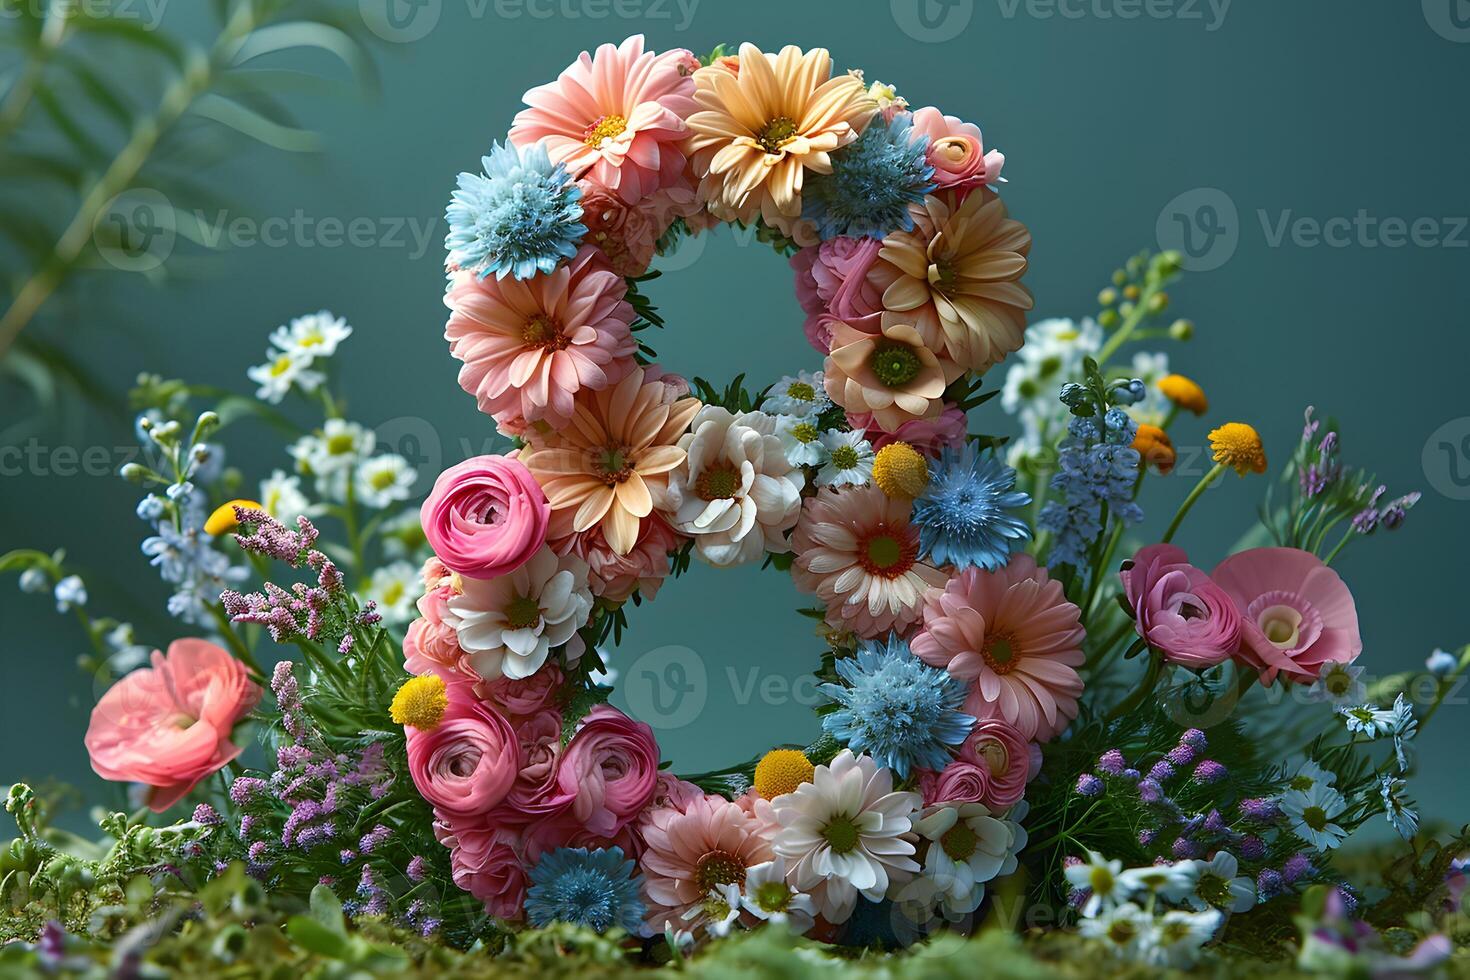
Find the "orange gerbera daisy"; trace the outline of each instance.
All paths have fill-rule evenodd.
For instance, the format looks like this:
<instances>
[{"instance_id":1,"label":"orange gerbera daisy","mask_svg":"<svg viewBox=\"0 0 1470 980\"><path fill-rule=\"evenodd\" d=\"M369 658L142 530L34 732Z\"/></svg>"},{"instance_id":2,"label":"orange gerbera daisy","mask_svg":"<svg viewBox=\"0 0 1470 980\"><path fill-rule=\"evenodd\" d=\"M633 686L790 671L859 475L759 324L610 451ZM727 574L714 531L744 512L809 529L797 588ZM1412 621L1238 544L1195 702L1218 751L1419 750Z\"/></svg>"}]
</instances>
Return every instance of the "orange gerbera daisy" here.
<instances>
[{"instance_id":1,"label":"orange gerbera daisy","mask_svg":"<svg viewBox=\"0 0 1470 980\"><path fill-rule=\"evenodd\" d=\"M805 52L794 46L785 46L777 56L761 52L754 44L741 44L737 73L716 64L695 72L695 99L701 109L687 119L691 135L687 144L701 182L700 195L722 219L752 220L760 212L771 225L788 225L800 215L803 170L831 174L830 152L855 140L877 108L860 79L848 74L832 78L830 52L820 48Z\"/></svg>"},{"instance_id":2,"label":"orange gerbera daisy","mask_svg":"<svg viewBox=\"0 0 1470 980\"><path fill-rule=\"evenodd\" d=\"M1031 238L1027 227L1009 217L1001 199L987 188L974 191L960 201L953 191L927 196L923 206L910 208L916 222L914 230L890 234L885 240L868 279L883 291L883 308L909 314L927 346L946 355L966 370L983 371L1023 346L1026 312L1033 307L1032 295L1019 281L1027 269Z\"/></svg>"},{"instance_id":3,"label":"orange gerbera daisy","mask_svg":"<svg viewBox=\"0 0 1470 980\"><path fill-rule=\"evenodd\" d=\"M643 368L637 368L615 386L578 397L569 426L548 432L535 429L527 433L528 447L519 457L541 485L552 507L550 538L554 539L600 526L609 547L618 555L628 555L637 543L643 521L656 510L665 511L668 475L685 461L686 453L676 445L702 403L661 380L647 378Z\"/></svg>"}]
</instances>

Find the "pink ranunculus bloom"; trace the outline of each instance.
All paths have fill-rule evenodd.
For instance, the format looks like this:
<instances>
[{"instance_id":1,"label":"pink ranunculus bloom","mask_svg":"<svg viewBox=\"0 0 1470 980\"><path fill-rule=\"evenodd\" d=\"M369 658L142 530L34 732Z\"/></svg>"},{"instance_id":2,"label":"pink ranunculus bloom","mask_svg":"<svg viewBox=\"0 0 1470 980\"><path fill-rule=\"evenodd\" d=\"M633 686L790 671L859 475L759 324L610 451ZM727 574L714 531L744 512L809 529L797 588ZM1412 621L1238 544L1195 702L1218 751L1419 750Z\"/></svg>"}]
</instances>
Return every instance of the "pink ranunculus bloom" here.
<instances>
[{"instance_id":1,"label":"pink ranunculus bloom","mask_svg":"<svg viewBox=\"0 0 1470 980\"><path fill-rule=\"evenodd\" d=\"M575 794L571 810L573 817L594 834L610 838L629 824L651 800L657 786L659 751L651 728L606 705L597 705L582 721L563 753L558 768L558 782L561 792Z\"/></svg>"},{"instance_id":2,"label":"pink ranunculus bloom","mask_svg":"<svg viewBox=\"0 0 1470 980\"><path fill-rule=\"evenodd\" d=\"M678 48L661 54L645 51L643 35L634 35L618 46L602 44L594 55L585 52L553 82L529 90L523 98L528 107L517 114L508 138L519 146L543 142L554 162L563 163L574 177L588 176L632 205L680 179L688 162L681 146L687 133L686 119L696 111L693 76L685 73L689 52Z\"/></svg>"},{"instance_id":3,"label":"pink ranunculus bloom","mask_svg":"<svg viewBox=\"0 0 1470 980\"><path fill-rule=\"evenodd\" d=\"M512 427L541 422L556 427L570 423L578 391L601 390L616 384L633 368L637 344L630 331L635 311L626 299L627 283L596 248L584 245L570 262L528 280L485 278L466 272L456 273L444 301L452 312L444 330L452 356L463 363L458 378L461 387L476 398L479 410Z\"/></svg>"},{"instance_id":4,"label":"pink ranunculus bloom","mask_svg":"<svg viewBox=\"0 0 1470 980\"><path fill-rule=\"evenodd\" d=\"M612 602L627 601L636 590L646 600L652 600L670 571L670 556L685 539L664 519L655 512L643 521L634 548L626 555L618 555L608 544L600 526L552 541L551 546L559 555L574 554L587 562L590 570L590 588L595 595Z\"/></svg>"},{"instance_id":5,"label":"pink ranunculus bloom","mask_svg":"<svg viewBox=\"0 0 1470 980\"><path fill-rule=\"evenodd\" d=\"M459 819L436 814L440 819L433 824L436 838L451 850L452 877L455 885L483 903L487 914L508 921L519 921L523 916L523 909L528 881L523 860L520 854L520 839L515 832L479 821Z\"/></svg>"},{"instance_id":6,"label":"pink ranunculus bloom","mask_svg":"<svg viewBox=\"0 0 1470 980\"><path fill-rule=\"evenodd\" d=\"M1154 544L1141 549L1120 573L1128 605L1133 609L1137 634L1162 653L1167 661L1200 671L1224 662L1235 654L1240 642L1240 616L1233 601L1205 572L1189 564L1185 551L1171 544Z\"/></svg>"},{"instance_id":7,"label":"pink ranunculus bloom","mask_svg":"<svg viewBox=\"0 0 1470 980\"><path fill-rule=\"evenodd\" d=\"M830 329L823 329L823 316L855 323L882 311L882 291L868 281L868 272L877 260L882 243L874 239L838 237L798 251L789 259L796 276L796 290L798 301L808 316L804 329L809 339L820 352L828 354L830 343L824 347L817 338L830 337Z\"/></svg>"},{"instance_id":8,"label":"pink ranunculus bloom","mask_svg":"<svg viewBox=\"0 0 1470 980\"><path fill-rule=\"evenodd\" d=\"M938 187L967 189L998 181L1006 157L998 151L985 152L980 129L953 116L946 115L934 107L924 107L913 112L913 133L928 136L927 161L934 169L934 179Z\"/></svg>"},{"instance_id":9,"label":"pink ranunculus bloom","mask_svg":"<svg viewBox=\"0 0 1470 980\"><path fill-rule=\"evenodd\" d=\"M1022 799L1031 774L1032 746L1014 726L998 718L981 718L958 750L956 759L940 772L921 771L918 784L927 806L940 803L981 803L998 812L1008 809Z\"/></svg>"},{"instance_id":10,"label":"pink ranunculus bloom","mask_svg":"<svg viewBox=\"0 0 1470 980\"><path fill-rule=\"evenodd\" d=\"M445 585L433 589L420 598L417 603L421 616L413 621L407 629L403 643L405 666L408 672L416 675L435 674L449 681L452 674L456 674L464 652L458 643L456 630L444 622L443 616L447 600L454 592L450 586Z\"/></svg>"},{"instance_id":11,"label":"pink ranunculus bloom","mask_svg":"<svg viewBox=\"0 0 1470 980\"><path fill-rule=\"evenodd\" d=\"M1362 645L1355 603L1348 588L1339 575L1314 554L1297 549L1272 547L1248 550L1225 559L1212 573L1212 578L1233 601L1241 619L1240 660L1259 671L1262 684L1270 685L1281 674L1294 683L1312 683L1327 663L1350 663L1360 656Z\"/></svg>"},{"instance_id":12,"label":"pink ranunculus bloom","mask_svg":"<svg viewBox=\"0 0 1470 980\"><path fill-rule=\"evenodd\" d=\"M917 788L922 795L925 805L972 803L982 801L989 791L990 777L986 767L961 759L953 759L942 771L917 770Z\"/></svg>"},{"instance_id":13,"label":"pink ranunculus bloom","mask_svg":"<svg viewBox=\"0 0 1470 980\"><path fill-rule=\"evenodd\" d=\"M494 822L515 826L526 826L565 813L570 807L575 795L561 791L557 777L557 766L562 753L561 737L563 720L559 710L547 708L516 725L519 742L519 772L504 802L491 816Z\"/></svg>"},{"instance_id":14,"label":"pink ranunculus bloom","mask_svg":"<svg viewBox=\"0 0 1470 980\"><path fill-rule=\"evenodd\" d=\"M597 248L605 257L614 273L626 277L640 276L646 271L655 254L657 240L662 231L656 226L656 215L639 204L628 204L616 193L591 180L578 181L582 191L583 224L589 229L584 242Z\"/></svg>"},{"instance_id":15,"label":"pink ranunculus bloom","mask_svg":"<svg viewBox=\"0 0 1470 980\"><path fill-rule=\"evenodd\" d=\"M959 448L964 445L967 429L966 415L955 405L948 402L936 418L908 420L891 433L886 432L877 424L871 412L848 414L848 422L853 429L862 430L876 451L894 442L906 443L919 452L937 460L945 448Z\"/></svg>"},{"instance_id":16,"label":"pink ranunculus bloom","mask_svg":"<svg viewBox=\"0 0 1470 980\"><path fill-rule=\"evenodd\" d=\"M520 769L520 742L506 719L490 705L478 700L467 685L448 686L449 704L441 721L432 731L406 728L406 751L410 774L421 795L438 810L454 819L464 820L490 813L508 795Z\"/></svg>"},{"instance_id":17,"label":"pink ranunculus bloom","mask_svg":"<svg viewBox=\"0 0 1470 980\"><path fill-rule=\"evenodd\" d=\"M490 579L511 573L532 558L545 542L551 509L547 497L528 469L517 460L503 456L477 456L443 471L421 509L421 520L429 545L445 566L469 578Z\"/></svg>"},{"instance_id":18,"label":"pink ranunculus bloom","mask_svg":"<svg viewBox=\"0 0 1470 980\"><path fill-rule=\"evenodd\" d=\"M244 749L231 741L233 728L259 701L263 690L251 681L245 667L222 648L201 639L186 638L171 643L166 654L154 650L150 666L125 675L105 693L93 709L85 741L93 770L104 779L142 783L150 787L147 804L154 812L162 812L184 797L195 785L236 759Z\"/></svg>"},{"instance_id":19,"label":"pink ranunculus bloom","mask_svg":"<svg viewBox=\"0 0 1470 980\"><path fill-rule=\"evenodd\" d=\"M548 662L530 676L522 679L512 679L504 675L492 681L476 683L475 689L478 696L490 702L509 718L521 719L536 715L555 705L564 679L561 669L554 663Z\"/></svg>"}]
</instances>

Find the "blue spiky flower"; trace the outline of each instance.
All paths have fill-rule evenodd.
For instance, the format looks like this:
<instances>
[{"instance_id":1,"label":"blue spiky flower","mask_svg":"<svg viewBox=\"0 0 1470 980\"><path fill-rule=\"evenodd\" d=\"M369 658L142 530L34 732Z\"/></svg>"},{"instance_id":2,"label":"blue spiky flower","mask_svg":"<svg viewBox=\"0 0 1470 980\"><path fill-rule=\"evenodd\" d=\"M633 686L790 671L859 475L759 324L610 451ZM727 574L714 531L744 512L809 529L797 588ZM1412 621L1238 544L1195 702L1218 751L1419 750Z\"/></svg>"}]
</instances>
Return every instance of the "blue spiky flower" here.
<instances>
[{"instance_id":1,"label":"blue spiky flower","mask_svg":"<svg viewBox=\"0 0 1470 980\"><path fill-rule=\"evenodd\" d=\"M904 641L893 635L886 641L863 641L854 657L838 659L835 667L844 684L822 684L821 691L840 706L822 718L824 730L856 752L869 754L877 762L905 779L914 767L942 770L951 757L947 747L962 744L976 720L960 710L967 695L965 683L919 660Z\"/></svg>"},{"instance_id":2,"label":"blue spiky flower","mask_svg":"<svg viewBox=\"0 0 1470 980\"><path fill-rule=\"evenodd\" d=\"M635 862L625 857L621 847L605 848L559 848L544 855L530 871L525 909L530 924L540 927L554 921L587 926L600 933L615 925L629 932L637 932L647 910L640 897L641 879L634 874Z\"/></svg>"},{"instance_id":3,"label":"blue spiky flower","mask_svg":"<svg viewBox=\"0 0 1470 980\"><path fill-rule=\"evenodd\" d=\"M482 159L483 174L462 173L445 215L450 229L445 241L451 264L476 272L483 278L493 274L499 279L512 274L518 281L553 272L560 260L572 258L588 229L582 223L581 190L570 178L562 164L552 165L545 147L538 144L521 150L510 143L493 145L490 154Z\"/></svg>"},{"instance_id":4,"label":"blue spiky flower","mask_svg":"<svg viewBox=\"0 0 1470 980\"><path fill-rule=\"evenodd\" d=\"M922 202L925 195L935 189L934 170L926 161L928 136L913 134L910 114L902 113L886 123L876 118L856 141L832 155L832 174L811 176L803 192L803 217L814 222L823 240L841 236L883 238L895 231L909 231L915 226L908 205Z\"/></svg>"},{"instance_id":5,"label":"blue spiky flower","mask_svg":"<svg viewBox=\"0 0 1470 980\"><path fill-rule=\"evenodd\" d=\"M1006 564L1013 549L1030 535L1025 520L1009 512L1028 506L1032 499L1024 492L1015 491L1016 472L991 455L967 444L962 450L946 449L932 469L930 484L915 502L913 516L920 529L920 553L936 565L954 565L958 570L974 566L993 571Z\"/></svg>"}]
</instances>

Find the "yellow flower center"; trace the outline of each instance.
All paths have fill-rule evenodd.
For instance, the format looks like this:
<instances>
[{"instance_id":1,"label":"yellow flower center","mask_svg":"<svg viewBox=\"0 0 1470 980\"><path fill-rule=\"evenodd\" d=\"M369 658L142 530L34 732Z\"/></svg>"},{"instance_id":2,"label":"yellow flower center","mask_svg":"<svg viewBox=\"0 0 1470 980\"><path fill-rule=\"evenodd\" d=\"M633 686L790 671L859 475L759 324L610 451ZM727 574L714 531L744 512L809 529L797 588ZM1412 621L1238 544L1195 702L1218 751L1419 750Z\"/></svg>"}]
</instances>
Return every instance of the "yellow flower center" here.
<instances>
[{"instance_id":1,"label":"yellow flower center","mask_svg":"<svg viewBox=\"0 0 1470 980\"><path fill-rule=\"evenodd\" d=\"M1325 830L1328 820L1325 810L1319 806L1308 806L1303 811L1303 822L1311 829L1318 832Z\"/></svg>"},{"instance_id":2,"label":"yellow flower center","mask_svg":"<svg viewBox=\"0 0 1470 980\"><path fill-rule=\"evenodd\" d=\"M384 490L392 486L396 480L395 475L391 470L385 469L377 469L370 474L369 481L373 488L377 490Z\"/></svg>"},{"instance_id":3,"label":"yellow flower center","mask_svg":"<svg viewBox=\"0 0 1470 980\"><path fill-rule=\"evenodd\" d=\"M616 138L627 130L627 120L621 115L611 114L602 116L595 122L587 127L584 133L584 142L590 147L599 148L604 140Z\"/></svg>"},{"instance_id":4,"label":"yellow flower center","mask_svg":"<svg viewBox=\"0 0 1470 980\"><path fill-rule=\"evenodd\" d=\"M742 481L740 472L728 464L721 464L704 469L696 479L695 490L700 498L707 501L733 498L741 491Z\"/></svg>"},{"instance_id":5,"label":"yellow flower center","mask_svg":"<svg viewBox=\"0 0 1470 980\"><path fill-rule=\"evenodd\" d=\"M1242 476L1247 472L1264 473L1268 465L1261 440L1254 428L1244 423L1230 422L1210 432L1209 437L1214 461L1229 466Z\"/></svg>"},{"instance_id":6,"label":"yellow flower center","mask_svg":"<svg viewBox=\"0 0 1470 980\"><path fill-rule=\"evenodd\" d=\"M756 887L754 897L756 902L762 910L768 913L782 912L789 906L792 895L790 888L781 881L766 881Z\"/></svg>"},{"instance_id":7,"label":"yellow flower center","mask_svg":"<svg viewBox=\"0 0 1470 980\"><path fill-rule=\"evenodd\" d=\"M282 355L272 362L270 372L273 377L280 377L289 372L293 365L293 359L287 355Z\"/></svg>"},{"instance_id":8,"label":"yellow flower center","mask_svg":"<svg viewBox=\"0 0 1470 980\"><path fill-rule=\"evenodd\" d=\"M831 451L830 458L832 465L839 470L853 469L858 465L859 457L857 450L853 446L844 444L839 446Z\"/></svg>"},{"instance_id":9,"label":"yellow flower center","mask_svg":"<svg viewBox=\"0 0 1470 980\"><path fill-rule=\"evenodd\" d=\"M432 674L412 678L402 685L394 697L390 707L390 716L394 723L427 732L436 728L442 720L448 705L446 685L442 679Z\"/></svg>"},{"instance_id":10,"label":"yellow flower center","mask_svg":"<svg viewBox=\"0 0 1470 980\"><path fill-rule=\"evenodd\" d=\"M815 425L809 422L801 422L791 428L790 433L792 437L802 444L809 444L815 442L820 436L820 432Z\"/></svg>"},{"instance_id":11,"label":"yellow flower center","mask_svg":"<svg viewBox=\"0 0 1470 980\"><path fill-rule=\"evenodd\" d=\"M804 783L812 781L815 767L802 751L791 749L778 749L767 753L756 766L754 777L754 786L758 794L768 800L791 792Z\"/></svg>"},{"instance_id":12,"label":"yellow flower center","mask_svg":"<svg viewBox=\"0 0 1470 980\"><path fill-rule=\"evenodd\" d=\"M510 629L522 629L535 626L542 619L542 611L536 598L528 596L517 596L504 608L504 614Z\"/></svg>"},{"instance_id":13,"label":"yellow flower center","mask_svg":"<svg viewBox=\"0 0 1470 980\"><path fill-rule=\"evenodd\" d=\"M804 382L795 382L788 386L786 393L788 397L800 401L809 402L814 401L816 396L813 386Z\"/></svg>"},{"instance_id":14,"label":"yellow flower center","mask_svg":"<svg viewBox=\"0 0 1470 980\"><path fill-rule=\"evenodd\" d=\"M353 451L356 444L353 434L347 433L338 433L328 438L326 445L327 450L330 455L344 455Z\"/></svg>"},{"instance_id":15,"label":"yellow flower center","mask_svg":"<svg viewBox=\"0 0 1470 980\"><path fill-rule=\"evenodd\" d=\"M838 815L834 816L822 831L822 835L829 845L833 852L840 855L849 853L856 848L859 840L859 833L853 821L845 815Z\"/></svg>"},{"instance_id":16,"label":"yellow flower center","mask_svg":"<svg viewBox=\"0 0 1470 980\"><path fill-rule=\"evenodd\" d=\"M694 875L695 882L703 893L712 892L717 886L730 884L743 885L745 877L745 866L743 861L726 851L714 850L702 856L696 864Z\"/></svg>"},{"instance_id":17,"label":"yellow flower center","mask_svg":"<svg viewBox=\"0 0 1470 980\"><path fill-rule=\"evenodd\" d=\"M913 381L919 374L922 368L922 363L917 353L907 345L890 341L878 344L869 359L869 366L880 383L891 388L900 387Z\"/></svg>"},{"instance_id":18,"label":"yellow flower center","mask_svg":"<svg viewBox=\"0 0 1470 980\"><path fill-rule=\"evenodd\" d=\"M527 320L522 329L522 340L527 347L541 347L550 350L563 350L570 344L569 338L565 334L561 323L545 314L538 313Z\"/></svg>"},{"instance_id":19,"label":"yellow flower center","mask_svg":"<svg viewBox=\"0 0 1470 980\"><path fill-rule=\"evenodd\" d=\"M755 138L757 143L769 154L779 154L786 143L790 142L797 135L797 127L793 120L783 115L772 119L765 124Z\"/></svg>"},{"instance_id":20,"label":"yellow flower center","mask_svg":"<svg viewBox=\"0 0 1470 980\"><path fill-rule=\"evenodd\" d=\"M905 442L893 442L878 451L874 461L874 481L889 498L911 500L922 494L929 482L930 476L927 463L923 455Z\"/></svg>"}]
</instances>

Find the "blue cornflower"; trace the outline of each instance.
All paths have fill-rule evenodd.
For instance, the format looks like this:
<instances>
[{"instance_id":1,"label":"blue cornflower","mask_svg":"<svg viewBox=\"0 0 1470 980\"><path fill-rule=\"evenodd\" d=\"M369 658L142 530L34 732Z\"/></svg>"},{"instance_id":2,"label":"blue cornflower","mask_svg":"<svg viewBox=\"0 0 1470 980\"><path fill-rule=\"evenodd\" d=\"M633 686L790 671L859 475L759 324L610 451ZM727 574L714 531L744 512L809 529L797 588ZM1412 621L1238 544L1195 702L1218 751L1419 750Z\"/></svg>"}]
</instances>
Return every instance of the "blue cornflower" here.
<instances>
[{"instance_id":1,"label":"blue cornflower","mask_svg":"<svg viewBox=\"0 0 1470 980\"><path fill-rule=\"evenodd\" d=\"M555 921L588 926L601 934L614 925L633 933L638 930L647 909L640 898L641 878L633 874L635 862L626 858L620 847L608 848L560 848L544 855L530 871L525 910L531 924L539 927Z\"/></svg>"},{"instance_id":2,"label":"blue cornflower","mask_svg":"<svg viewBox=\"0 0 1470 980\"><path fill-rule=\"evenodd\" d=\"M493 273L499 280L510 274L519 280L553 272L560 260L572 258L588 228L581 222L580 190L561 164L553 165L545 148L538 144L521 150L510 143L493 145L490 154L482 159L483 174L462 173L445 215L450 228L446 241L450 262L461 268L476 271L483 279Z\"/></svg>"},{"instance_id":3,"label":"blue cornflower","mask_svg":"<svg viewBox=\"0 0 1470 980\"><path fill-rule=\"evenodd\" d=\"M960 569L974 566L992 571L1005 565L1013 548L1030 534L1026 521L1008 512L1031 504L1030 495L1014 490L1017 473L990 454L982 454L969 444L959 450L945 449L933 471L929 485L914 504L913 519L920 527L920 552L935 565L952 565Z\"/></svg>"},{"instance_id":4,"label":"blue cornflower","mask_svg":"<svg viewBox=\"0 0 1470 980\"><path fill-rule=\"evenodd\" d=\"M824 730L856 752L866 753L904 779L914 767L942 770L951 757L946 747L962 744L976 720L960 711L967 693L965 683L919 660L902 640L892 636L887 642L864 640L854 657L837 660L835 669L846 685L827 683L819 688L840 707L822 718Z\"/></svg>"},{"instance_id":5,"label":"blue cornflower","mask_svg":"<svg viewBox=\"0 0 1470 980\"><path fill-rule=\"evenodd\" d=\"M1127 526L1141 522L1144 513L1133 499L1141 456L1131 446L1138 425L1120 409L1114 408L1106 412L1101 429L1095 418L1075 417L1069 422L1069 437L1062 441L1057 473L1052 478L1051 487L1061 493L1063 499L1048 501L1037 522L1056 536L1049 556L1053 564L1069 564L1079 568L1088 568L1091 547L1102 532L1102 506L1107 504L1111 516Z\"/></svg>"},{"instance_id":6,"label":"blue cornflower","mask_svg":"<svg viewBox=\"0 0 1470 980\"><path fill-rule=\"evenodd\" d=\"M925 195L935 189L934 170L926 161L928 136L913 134L911 116L903 113L886 123L876 118L856 141L832 155L832 174L810 176L803 192L803 217L814 222L823 240L842 236L883 238L891 232L912 230L914 223L908 205L921 203Z\"/></svg>"}]
</instances>

